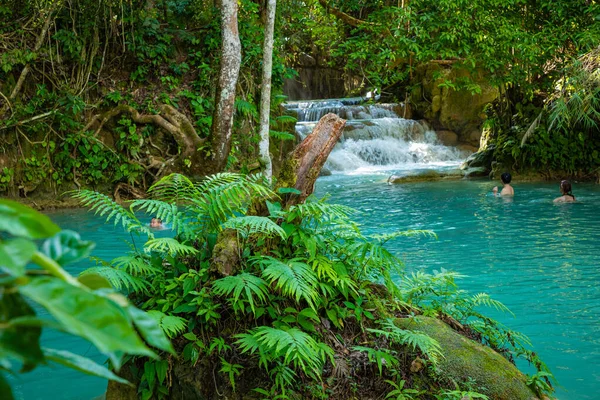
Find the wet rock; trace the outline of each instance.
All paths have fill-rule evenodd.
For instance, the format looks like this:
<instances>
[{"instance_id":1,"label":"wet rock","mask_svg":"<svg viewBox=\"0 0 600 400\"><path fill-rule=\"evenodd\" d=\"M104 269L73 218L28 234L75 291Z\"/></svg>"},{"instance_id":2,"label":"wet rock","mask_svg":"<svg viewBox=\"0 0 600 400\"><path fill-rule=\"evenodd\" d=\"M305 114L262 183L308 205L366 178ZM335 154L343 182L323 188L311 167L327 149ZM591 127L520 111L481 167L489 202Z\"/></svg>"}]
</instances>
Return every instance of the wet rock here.
<instances>
[{"instance_id":1,"label":"wet rock","mask_svg":"<svg viewBox=\"0 0 600 400\"><path fill-rule=\"evenodd\" d=\"M320 172L319 176L331 176L332 174L331 170L326 167L323 167Z\"/></svg>"},{"instance_id":2,"label":"wet rock","mask_svg":"<svg viewBox=\"0 0 600 400\"><path fill-rule=\"evenodd\" d=\"M442 130L440 131L436 131L436 134L440 143L441 143L446 146L454 146L457 144L458 140L458 136L455 132L447 130Z\"/></svg>"},{"instance_id":3,"label":"wet rock","mask_svg":"<svg viewBox=\"0 0 600 400\"><path fill-rule=\"evenodd\" d=\"M478 148L474 146L466 144L463 144L456 146L458 150L465 151L471 153L476 153L478 150Z\"/></svg>"},{"instance_id":4,"label":"wet rock","mask_svg":"<svg viewBox=\"0 0 600 400\"><path fill-rule=\"evenodd\" d=\"M413 318L402 318L394 321L399 328L421 331L438 341L441 346L444 357L440 359L438 367L442 375L450 381L460 382L470 377L482 393L495 400L531 400L537 398L527 385L527 377L506 359L492 349L463 336L438 319L420 316Z\"/></svg>"},{"instance_id":5,"label":"wet rock","mask_svg":"<svg viewBox=\"0 0 600 400\"><path fill-rule=\"evenodd\" d=\"M464 178L481 177L488 176L489 172L487 168L483 167L472 167L474 168L469 168L465 170L464 171Z\"/></svg>"},{"instance_id":6,"label":"wet rock","mask_svg":"<svg viewBox=\"0 0 600 400\"><path fill-rule=\"evenodd\" d=\"M397 184L419 182L435 181L453 179L461 179L463 176L463 171L456 169L455 170L443 171L427 170L419 171L413 174L402 176L397 176L393 175L388 178L387 183L391 185L392 184Z\"/></svg>"},{"instance_id":7,"label":"wet rock","mask_svg":"<svg viewBox=\"0 0 600 400\"><path fill-rule=\"evenodd\" d=\"M485 149L477 152L468 157L466 161L461 165L461 169L464 170L471 168L482 167L486 168L488 172L492 169L491 165L495 148L495 146L491 145Z\"/></svg>"}]
</instances>

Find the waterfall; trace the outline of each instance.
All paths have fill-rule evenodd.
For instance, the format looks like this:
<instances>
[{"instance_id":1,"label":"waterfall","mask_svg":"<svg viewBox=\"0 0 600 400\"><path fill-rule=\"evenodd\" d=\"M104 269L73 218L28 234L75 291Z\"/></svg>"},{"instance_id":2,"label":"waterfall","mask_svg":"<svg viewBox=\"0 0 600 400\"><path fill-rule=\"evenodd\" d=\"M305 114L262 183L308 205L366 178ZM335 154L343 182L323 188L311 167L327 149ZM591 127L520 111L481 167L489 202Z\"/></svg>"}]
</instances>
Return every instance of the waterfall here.
<instances>
[{"instance_id":1,"label":"waterfall","mask_svg":"<svg viewBox=\"0 0 600 400\"><path fill-rule=\"evenodd\" d=\"M402 104L382 104L360 105L365 100L359 97L353 98L290 102L284 105L289 112L295 114L297 119L296 134L303 140L313 129L321 117L329 113L334 113L347 120L346 126L339 142L330 155L325 167L334 172L345 173L364 173L380 171L443 168L458 166L468 154L456 148L445 146L440 143L436 134L425 122L401 118L397 114L402 112Z\"/></svg>"}]
</instances>

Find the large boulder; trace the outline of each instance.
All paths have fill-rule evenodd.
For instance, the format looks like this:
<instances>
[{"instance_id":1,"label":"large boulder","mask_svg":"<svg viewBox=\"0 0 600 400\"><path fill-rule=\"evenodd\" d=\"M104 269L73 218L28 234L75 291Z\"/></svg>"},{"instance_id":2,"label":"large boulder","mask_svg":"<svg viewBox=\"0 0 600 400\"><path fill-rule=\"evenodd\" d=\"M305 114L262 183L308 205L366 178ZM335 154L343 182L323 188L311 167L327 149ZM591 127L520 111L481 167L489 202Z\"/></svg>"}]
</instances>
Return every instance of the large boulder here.
<instances>
[{"instance_id":1,"label":"large boulder","mask_svg":"<svg viewBox=\"0 0 600 400\"><path fill-rule=\"evenodd\" d=\"M526 376L518 370L515 366L502 356L490 348L465 337L454 330L441 320L434 318L419 316L420 317L396 319L395 323L400 328L423 332L439 342L444 356L439 362L438 368L449 381L464 382L470 379L474 381L476 388L491 399L496 400L528 400L537 399L536 395L526 384L527 380Z\"/></svg>"},{"instance_id":2,"label":"large boulder","mask_svg":"<svg viewBox=\"0 0 600 400\"><path fill-rule=\"evenodd\" d=\"M485 118L484 107L499 97L499 90L488 82L483 71L472 72L465 69L449 67L434 63L418 66L413 83L416 84L411 94L411 99L415 107L414 112L416 116L422 116L431 121L436 129L452 130L458 134L458 142L478 146L482 135L481 127ZM444 84L448 81L454 82L466 79L470 79L480 87L480 93L473 93L467 89L455 90Z\"/></svg>"}]
</instances>

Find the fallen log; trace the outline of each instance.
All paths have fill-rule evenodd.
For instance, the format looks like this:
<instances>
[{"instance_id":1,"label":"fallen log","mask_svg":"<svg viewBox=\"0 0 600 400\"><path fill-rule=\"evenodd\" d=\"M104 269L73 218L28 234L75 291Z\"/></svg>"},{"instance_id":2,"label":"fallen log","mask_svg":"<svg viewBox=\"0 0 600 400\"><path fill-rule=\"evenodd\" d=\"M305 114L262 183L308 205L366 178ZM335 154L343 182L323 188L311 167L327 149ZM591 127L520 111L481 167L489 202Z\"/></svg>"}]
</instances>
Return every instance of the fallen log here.
<instances>
[{"instance_id":1,"label":"fallen log","mask_svg":"<svg viewBox=\"0 0 600 400\"><path fill-rule=\"evenodd\" d=\"M276 188L294 188L301 193L296 195L288 194L285 199L286 206L302 203L308 196L314 192L315 183L323 166L331 152L341 136L346 123L346 121L338 116L330 113L322 117L311 133L302 141L288 157L279 173Z\"/></svg>"}]
</instances>

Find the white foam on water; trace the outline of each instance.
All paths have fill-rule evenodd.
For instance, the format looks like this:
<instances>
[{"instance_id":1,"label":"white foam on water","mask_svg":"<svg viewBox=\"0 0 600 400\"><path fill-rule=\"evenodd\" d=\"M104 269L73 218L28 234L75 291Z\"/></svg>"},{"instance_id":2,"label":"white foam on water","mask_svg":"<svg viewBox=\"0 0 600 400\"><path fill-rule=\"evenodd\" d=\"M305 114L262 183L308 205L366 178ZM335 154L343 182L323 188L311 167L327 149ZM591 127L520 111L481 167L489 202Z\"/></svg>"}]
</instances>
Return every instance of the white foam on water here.
<instances>
[{"instance_id":1,"label":"white foam on water","mask_svg":"<svg viewBox=\"0 0 600 400\"><path fill-rule=\"evenodd\" d=\"M409 171L420 169L445 169L458 166L469 154L456 148L442 145L434 132L425 122L400 118L393 112L393 105L357 105L353 100L333 99L312 102L308 101L289 104L285 108L296 113L299 121L296 126L296 133L302 140L309 134L322 116L331 112L347 119L346 127L339 142L330 155L325 167L334 173L351 174L371 174L381 172L404 170Z\"/></svg>"}]
</instances>

